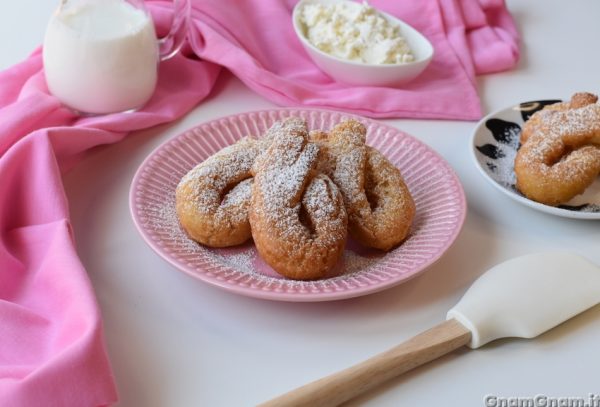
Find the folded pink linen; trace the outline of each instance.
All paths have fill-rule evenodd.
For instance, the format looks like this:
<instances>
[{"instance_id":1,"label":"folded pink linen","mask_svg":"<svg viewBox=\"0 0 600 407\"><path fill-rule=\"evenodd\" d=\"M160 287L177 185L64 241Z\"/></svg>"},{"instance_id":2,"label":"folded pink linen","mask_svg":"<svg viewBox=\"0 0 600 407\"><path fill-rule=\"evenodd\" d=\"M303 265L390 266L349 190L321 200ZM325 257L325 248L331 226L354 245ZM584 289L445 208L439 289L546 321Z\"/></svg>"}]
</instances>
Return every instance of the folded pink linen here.
<instances>
[{"instance_id":1,"label":"folded pink linen","mask_svg":"<svg viewBox=\"0 0 600 407\"><path fill-rule=\"evenodd\" d=\"M291 25L290 16L295 1L275 1L231 2L220 0L205 0L195 3L193 13L195 29L191 36L191 43L196 54L205 59L225 66L254 91L281 105L301 105L338 109L372 117L394 117L472 120L481 118L481 109L475 82L475 74L505 70L515 65L518 58L518 35L509 13L501 0L426 0L407 2L387 0L372 0L372 5L404 20L421 32L432 42L435 52L434 60L421 76L401 88L353 87L336 82L317 69L300 44Z\"/></svg>"},{"instance_id":2,"label":"folded pink linen","mask_svg":"<svg viewBox=\"0 0 600 407\"><path fill-rule=\"evenodd\" d=\"M160 65L158 89L149 103L139 112L88 118L78 117L47 92L39 49L24 62L0 73L0 406L100 406L115 403L117 395L103 340L102 323L91 285L75 250L61 174L69 169L92 147L119 141L129 132L173 121L193 108L210 93L222 66L230 70L256 92L279 104L329 107L376 117L396 117L474 119L481 115L474 79L474 74L511 68L518 58L517 35L510 17L501 1L424 0L417 2L373 1L374 5L407 21L428 36L436 48L436 59L418 80L402 89L351 87L335 83L314 66L297 41L290 24L291 3L272 0L245 2L203 0L193 4L193 25L185 52ZM170 2L148 2L159 32L167 27L171 12Z\"/></svg>"},{"instance_id":3,"label":"folded pink linen","mask_svg":"<svg viewBox=\"0 0 600 407\"><path fill-rule=\"evenodd\" d=\"M120 141L128 132L173 121L187 112L208 95L220 71L218 66L191 57L177 56L161 65L157 90L153 98L142 111L130 114L116 114L93 118L79 118L48 93L42 70L41 54L39 50L24 62L0 74L0 217L0 405L15 407L104 406L116 402L117 395L103 340L101 319L90 282L76 253L68 217L68 208L60 173L68 170L90 147Z\"/></svg>"}]
</instances>

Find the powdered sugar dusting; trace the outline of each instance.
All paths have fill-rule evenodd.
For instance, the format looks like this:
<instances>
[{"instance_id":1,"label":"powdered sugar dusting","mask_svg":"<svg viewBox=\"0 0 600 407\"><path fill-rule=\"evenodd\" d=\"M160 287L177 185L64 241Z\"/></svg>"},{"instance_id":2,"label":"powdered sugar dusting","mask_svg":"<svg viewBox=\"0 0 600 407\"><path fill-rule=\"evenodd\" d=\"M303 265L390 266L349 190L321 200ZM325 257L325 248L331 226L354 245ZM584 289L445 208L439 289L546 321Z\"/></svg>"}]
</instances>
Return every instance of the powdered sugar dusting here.
<instances>
[{"instance_id":1,"label":"powdered sugar dusting","mask_svg":"<svg viewBox=\"0 0 600 407\"><path fill-rule=\"evenodd\" d=\"M248 214L248 205L251 199L253 179L249 178L239 183L225 195L220 207L221 211L217 212L221 217L224 213L235 222L239 222L247 218Z\"/></svg>"},{"instance_id":2,"label":"powdered sugar dusting","mask_svg":"<svg viewBox=\"0 0 600 407\"><path fill-rule=\"evenodd\" d=\"M588 139L591 141L600 142L600 113L600 104L594 103L580 108L557 112L548 116L546 126L551 132L563 137L573 137L577 138L582 137L584 138L591 133L596 133L596 137Z\"/></svg>"},{"instance_id":3,"label":"powdered sugar dusting","mask_svg":"<svg viewBox=\"0 0 600 407\"><path fill-rule=\"evenodd\" d=\"M366 254L361 250L347 249L341 262L339 273L316 281L293 281L270 274L257 263L259 259L253 245L249 244L232 250L210 249L201 246L188 238L179 226L175 212L173 192L180 178L191 169L191 163L201 161L233 141L246 135L263 133L276 121L294 116L305 118L312 128L329 129L349 116L341 113L298 109L278 109L242 114L203 124L189 132L183 133L159 148L143 165L137 173L132 186L130 202L135 223L145 240L162 256L179 269L201 280L239 294L262 298L292 301L316 301L346 298L379 291L397 284L419 273L441 255L455 238L464 218L465 207L460 185L450 168L435 152L417 140L391 127L366 119L358 119L368 125L372 145L389 153L389 160L406 172L406 182L414 193L415 201L421 210L412 235L403 245L385 254ZM178 164L166 170L166 162ZM431 177L424 178L420 176L424 171Z\"/></svg>"},{"instance_id":4,"label":"powdered sugar dusting","mask_svg":"<svg viewBox=\"0 0 600 407\"><path fill-rule=\"evenodd\" d=\"M331 154L326 158L334 163L329 165L332 172L330 175L341 191L348 208L352 210L356 205L369 207L364 195L365 181L364 175L366 167L366 161L365 130L363 126L357 122L353 121L349 121L335 127L331 132L331 136L326 141Z\"/></svg>"},{"instance_id":5,"label":"powdered sugar dusting","mask_svg":"<svg viewBox=\"0 0 600 407\"><path fill-rule=\"evenodd\" d=\"M313 132L312 137L325 151L321 155L319 169L331 177L334 183L340 188L348 214L351 233L364 236L370 236L368 244L377 247L392 247L405 237L401 234L406 233L405 225L411 223L414 211L413 202L396 167L392 164L376 149L365 144L366 128L357 121L349 120L340 123L334 127L328 136L325 132Z\"/></svg>"},{"instance_id":6,"label":"powdered sugar dusting","mask_svg":"<svg viewBox=\"0 0 600 407\"><path fill-rule=\"evenodd\" d=\"M255 176L255 186L254 192L260 195L259 204L253 207L260 218L265 220L268 225L282 232L281 238L302 241L311 240L311 233L299 220L302 196L307 185L311 171L315 167L319 149L317 145L312 143L307 143L307 134L306 123L299 119L290 119L282 124L277 124L270 129L269 133L274 140L267 152L257 160L253 169ZM313 196L313 200L318 199Z\"/></svg>"},{"instance_id":7,"label":"powdered sugar dusting","mask_svg":"<svg viewBox=\"0 0 600 407\"><path fill-rule=\"evenodd\" d=\"M600 143L600 104L594 103L583 107L562 111L556 111L548 110L547 114L539 116L541 121L540 126L529 138L518 153L519 159L527 169L536 171L541 177L548 177L538 180L541 182L554 183L558 186L576 181L584 177L589 178L590 172L600 171L600 148L589 143Z\"/></svg>"},{"instance_id":8,"label":"powdered sugar dusting","mask_svg":"<svg viewBox=\"0 0 600 407\"><path fill-rule=\"evenodd\" d=\"M149 227L155 230L160 230L165 240L171 242L170 246L176 248L177 255L184 258L191 258L197 256L201 256L214 266L224 266L239 274L251 276L269 285L278 282L283 281L296 287L319 284L324 285L333 284L337 282L363 274L367 275L381 259L381 254L374 256L364 256L356 253L350 249L346 249L338 266L326 279L314 281L305 281L293 280L280 276L265 263L259 259L258 254L253 244L249 243L238 247L223 249L208 248L190 239L180 225L176 214L174 194L170 194L168 199L156 208L152 213L148 213ZM315 201L311 195L309 205L318 204L319 200ZM325 213L333 208L324 208Z\"/></svg>"},{"instance_id":9,"label":"powdered sugar dusting","mask_svg":"<svg viewBox=\"0 0 600 407\"><path fill-rule=\"evenodd\" d=\"M188 198L192 200L191 204L200 212L208 214L214 212L216 216L226 217L230 215L226 208L232 209L234 204L239 204L243 202L242 197L249 198L249 189L248 182L236 188L238 183L250 177L250 171L259 151L255 139L245 138L235 144L227 147L210 157L183 176L178 186L180 188L185 185L192 187L193 193ZM235 186L228 196L223 196L223 192L231 185ZM223 197L227 205L221 206ZM234 214L236 216L244 216L243 213Z\"/></svg>"},{"instance_id":10,"label":"powdered sugar dusting","mask_svg":"<svg viewBox=\"0 0 600 407\"><path fill-rule=\"evenodd\" d=\"M366 150L363 145L362 148L358 147L339 155L333 175L333 178L342 191L348 206L352 206L359 201L367 200L364 196L364 178L362 175L365 170Z\"/></svg>"},{"instance_id":11,"label":"powdered sugar dusting","mask_svg":"<svg viewBox=\"0 0 600 407\"><path fill-rule=\"evenodd\" d=\"M597 97L588 94L580 100L575 101L577 94L568 102L548 104L554 101L538 101L526 102L497 112L481 122L474 134L474 151L477 162L495 184L502 186L501 190L511 197L524 197L516 186L515 161L520 142L525 146L528 142L528 138L541 131L548 133L547 127L550 120L562 122L560 112L569 109L578 109L592 104L596 105L586 109L598 111ZM539 188L553 188L540 183L543 177L549 180L547 173L553 172L559 182L570 182L572 175L577 179L590 162L590 155L586 158L576 156L582 152L574 152L578 148L567 147L558 155L546 161L542 152L551 150L553 144L560 146L555 137L547 137L535 146L531 145L524 150L521 146L521 161L525 152L529 155L528 161L541 162L536 171L547 175L533 177ZM583 193L556 207L532 203L518 199L535 209L570 218L597 219L600 213L600 178L595 178ZM567 176L559 176L557 169L566 164L572 165L574 170ZM566 130L565 122L554 126L563 129L558 131L573 131L573 129ZM597 139L599 133L594 129L589 140ZM567 143L573 143L574 140L567 137ZM590 149L589 143L584 149ZM571 117L576 116L571 112ZM592 158L592 162L598 161ZM519 166L523 167L522 161Z\"/></svg>"},{"instance_id":12,"label":"powdered sugar dusting","mask_svg":"<svg viewBox=\"0 0 600 407\"><path fill-rule=\"evenodd\" d=\"M515 190L516 176L514 170L514 163L519 146L519 142L521 135L521 127L514 123L501 121L505 124L514 124L510 126L503 126L499 133L502 134L501 139L503 142L496 141L497 144L493 145L486 144L485 146L479 146L478 148L489 146L495 147L497 151L493 156L493 160L487 160L484 168L497 183L510 190ZM499 130L494 127L489 127L489 123L485 122L494 138L501 136L493 134ZM487 121L490 122L495 119L491 119Z\"/></svg>"},{"instance_id":13,"label":"powdered sugar dusting","mask_svg":"<svg viewBox=\"0 0 600 407\"><path fill-rule=\"evenodd\" d=\"M346 231L346 215L341 196L335 184L325 175L319 174L310 182L305 191L302 200L302 204L306 210L311 223L317 228L316 232L320 235L320 239L315 240L318 244L329 245L335 245L339 240L344 238L342 231Z\"/></svg>"}]
</instances>

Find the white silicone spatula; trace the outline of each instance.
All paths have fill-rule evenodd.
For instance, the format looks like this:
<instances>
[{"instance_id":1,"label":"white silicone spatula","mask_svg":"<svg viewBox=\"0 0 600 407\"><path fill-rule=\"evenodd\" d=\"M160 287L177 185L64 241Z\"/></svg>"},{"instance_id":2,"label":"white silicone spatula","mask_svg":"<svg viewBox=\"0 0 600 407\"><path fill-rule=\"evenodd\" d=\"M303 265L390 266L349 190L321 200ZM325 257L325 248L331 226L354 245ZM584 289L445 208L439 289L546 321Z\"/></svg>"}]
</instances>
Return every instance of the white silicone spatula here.
<instances>
[{"instance_id":1,"label":"white silicone spatula","mask_svg":"<svg viewBox=\"0 0 600 407\"><path fill-rule=\"evenodd\" d=\"M539 253L516 258L497 265L485 273L471 286L457 305L448 312L446 321L385 352L354 366L303 386L262 404L261 407L286 406L336 406L357 396L390 379L466 345L474 349L496 339L510 337L533 338L595 305L600 303L600 267L577 255L569 253Z\"/></svg>"}]
</instances>

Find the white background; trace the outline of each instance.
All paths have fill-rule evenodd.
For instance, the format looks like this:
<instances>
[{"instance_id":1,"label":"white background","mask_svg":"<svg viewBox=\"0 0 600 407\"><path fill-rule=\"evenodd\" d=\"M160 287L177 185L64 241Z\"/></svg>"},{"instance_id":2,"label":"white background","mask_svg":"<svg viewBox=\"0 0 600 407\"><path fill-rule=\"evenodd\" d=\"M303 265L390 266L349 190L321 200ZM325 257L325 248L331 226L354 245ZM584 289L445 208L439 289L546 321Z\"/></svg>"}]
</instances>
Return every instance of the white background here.
<instances>
[{"instance_id":1,"label":"white background","mask_svg":"<svg viewBox=\"0 0 600 407\"><path fill-rule=\"evenodd\" d=\"M182 120L134 134L119 144L96 149L65 177L79 253L93 283L104 318L106 339L123 407L194 406L232 406L253 405L378 353L440 322L474 279L491 266L517 255L544 250L571 249L600 264L600 223L559 218L524 207L492 188L475 169L468 152L473 122L390 120L386 122L419 138L444 156L456 171L464 186L470 207L464 228L454 245L437 264L419 277L387 291L355 299L325 303L280 303L241 297L194 280L165 263L142 241L130 218L128 204L129 183L142 160L161 142L201 122L240 112L275 107L228 74L223 74L211 96ZM482 406L485 394L532 396L539 393L557 396L586 396L591 392L599 393L600 361L600 307L596 307L535 340L503 340L476 351L462 350L421 368L351 402L351 406L445 405ZM600 92L600 2L594 1L509 1L509 6L522 34L522 58L517 68L510 72L479 77L479 90L486 113L526 100L567 97L575 91ZM0 20L0 70L25 58L41 41L54 2L34 0L4 1Z\"/></svg>"}]
</instances>

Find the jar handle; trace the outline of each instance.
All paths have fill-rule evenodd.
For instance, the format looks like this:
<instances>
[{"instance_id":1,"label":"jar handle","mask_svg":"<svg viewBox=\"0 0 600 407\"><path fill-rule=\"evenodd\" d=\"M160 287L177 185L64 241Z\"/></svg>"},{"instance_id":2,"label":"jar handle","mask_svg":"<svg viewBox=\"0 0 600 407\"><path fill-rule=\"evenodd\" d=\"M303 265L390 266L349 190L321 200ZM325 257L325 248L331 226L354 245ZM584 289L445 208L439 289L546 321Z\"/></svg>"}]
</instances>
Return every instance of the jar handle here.
<instances>
[{"instance_id":1,"label":"jar handle","mask_svg":"<svg viewBox=\"0 0 600 407\"><path fill-rule=\"evenodd\" d=\"M176 0L173 2L174 6L174 15L171 27L169 33L164 37L158 40L160 60L164 61L172 57L180 50L187 35L191 13L191 0Z\"/></svg>"}]
</instances>

